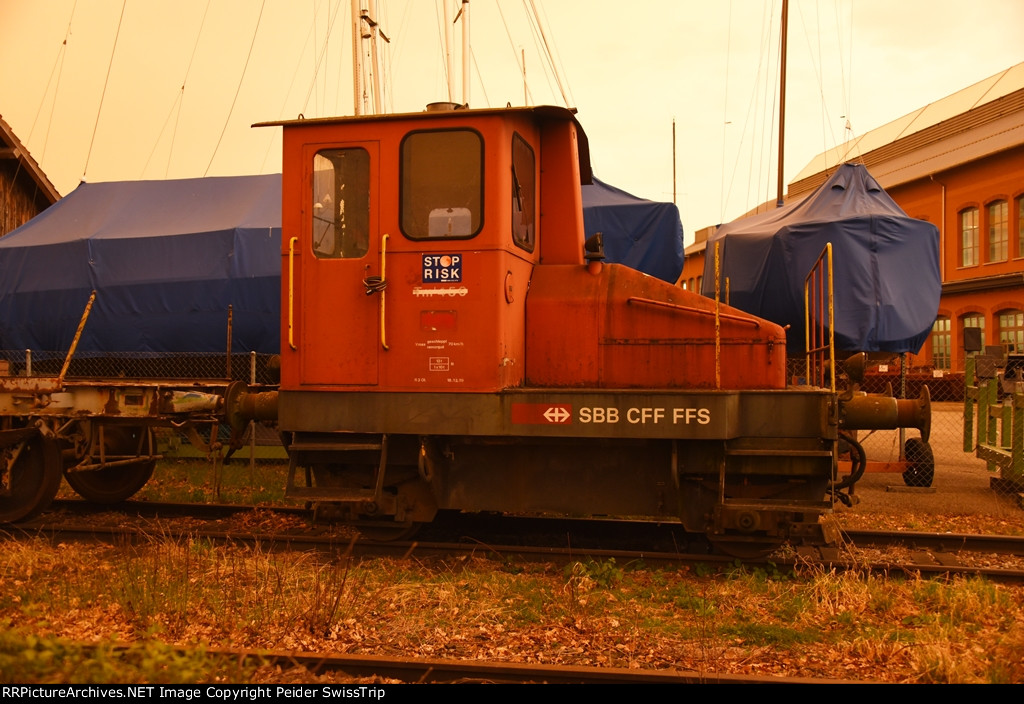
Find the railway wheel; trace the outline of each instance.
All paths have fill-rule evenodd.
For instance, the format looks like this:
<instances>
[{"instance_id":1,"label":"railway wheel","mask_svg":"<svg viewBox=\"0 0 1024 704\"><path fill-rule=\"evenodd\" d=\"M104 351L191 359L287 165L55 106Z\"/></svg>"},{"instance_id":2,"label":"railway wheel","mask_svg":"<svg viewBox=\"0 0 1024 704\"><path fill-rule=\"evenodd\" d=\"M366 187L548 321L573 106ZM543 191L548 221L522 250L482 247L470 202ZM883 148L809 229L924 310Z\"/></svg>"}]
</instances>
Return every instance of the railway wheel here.
<instances>
[{"instance_id":1,"label":"railway wheel","mask_svg":"<svg viewBox=\"0 0 1024 704\"><path fill-rule=\"evenodd\" d=\"M367 521L357 521L352 524L364 539L375 542L395 542L411 539L420 529L422 524L415 522L402 523L386 520L371 520Z\"/></svg>"},{"instance_id":2,"label":"railway wheel","mask_svg":"<svg viewBox=\"0 0 1024 704\"><path fill-rule=\"evenodd\" d=\"M708 536L709 541L716 550L729 556L742 560L763 558L769 555L783 545L783 540L776 538L761 538L740 534L733 535L728 534L724 535Z\"/></svg>"},{"instance_id":3,"label":"railway wheel","mask_svg":"<svg viewBox=\"0 0 1024 704\"><path fill-rule=\"evenodd\" d=\"M60 484L61 470L60 454L56 442L34 433L25 439L15 444L0 448L0 522L5 523L15 522L29 519L46 509L55 497Z\"/></svg>"},{"instance_id":4,"label":"railway wheel","mask_svg":"<svg viewBox=\"0 0 1024 704\"><path fill-rule=\"evenodd\" d=\"M156 459L139 459L138 461L97 470L72 471L69 466L64 472L66 480L73 490L83 498L94 503L111 504L122 502L137 493L150 479L155 469ZM105 452L111 455L130 455L140 448L140 436L149 429L138 427L126 428L118 427L108 427L104 429Z\"/></svg>"},{"instance_id":5,"label":"railway wheel","mask_svg":"<svg viewBox=\"0 0 1024 704\"><path fill-rule=\"evenodd\" d=\"M933 484L935 465L933 452L928 443L920 438L909 438L905 441L904 450L904 456L909 466L903 473L903 480L908 487L929 487Z\"/></svg>"}]
</instances>

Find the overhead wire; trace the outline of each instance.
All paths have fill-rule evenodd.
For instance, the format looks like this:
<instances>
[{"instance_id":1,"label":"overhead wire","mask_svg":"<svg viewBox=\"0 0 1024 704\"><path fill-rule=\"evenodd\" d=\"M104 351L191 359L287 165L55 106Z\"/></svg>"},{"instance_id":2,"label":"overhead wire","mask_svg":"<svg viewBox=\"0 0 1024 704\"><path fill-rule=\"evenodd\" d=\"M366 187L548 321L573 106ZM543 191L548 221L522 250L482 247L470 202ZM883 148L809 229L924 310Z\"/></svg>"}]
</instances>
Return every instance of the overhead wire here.
<instances>
[{"instance_id":1,"label":"overhead wire","mask_svg":"<svg viewBox=\"0 0 1024 704\"><path fill-rule=\"evenodd\" d=\"M540 35L544 53L547 58L552 70L553 75L558 87L559 92L566 107L570 107L571 103L562 81L554 55L551 49L538 12L534 0L523 0L529 3L532 14L535 20L537 30Z\"/></svg>"},{"instance_id":2,"label":"overhead wire","mask_svg":"<svg viewBox=\"0 0 1024 704\"><path fill-rule=\"evenodd\" d=\"M318 13L314 6L312 15L312 19L301 50L296 54L296 61L288 87L277 113L278 117L284 117L288 101L296 84L297 78L311 38L314 34L314 29L317 21ZM279 133L274 133L274 136L269 139L267 143L267 148L261 161L260 172L264 171L272 149L279 137ZM313 55L315 58L316 52L314 47Z\"/></svg>"},{"instance_id":3,"label":"overhead wire","mask_svg":"<svg viewBox=\"0 0 1024 704\"><path fill-rule=\"evenodd\" d=\"M77 1L72 8L64 38L56 56L53 66L30 129L27 141L32 137L49 90L49 86L53 79L54 73L57 73L57 83L54 90L54 98L44 135L43 146L40 155L40 160L44 157L48 140L60 84L60 78L63 72L63 62L66 55L67 43L71 33L71 28ZM5 220L7 213L11 213L11 203L16 189L11 188L6 190L3 209ZM24 159L17 159L13 175L10 180L12 184L16 182L23 167Z\"/></svg>"},{"instance_id":4,"label":"overhead wire","mask_svg":"<svg viewBox=\"0 0 1024 704\"><path fill-rule=\"evenodd\" d=\"M729 0L729 6L727 28L725 64L725 84L723 104L722 145L720 188L719 215L718 220L720 224L724 220L726 203L725 179L726 147L728 126L732 123L728 120L729 114L728 102L730 83L732 26L733 18L733 0Z\"/></svg>"},{"instance_id":5,"label":"overhead wire","mask_svg":"<svg viewBox=\"0 0 1024 704\"><path fill-rule=\"evenodd\" d=\"M382 104L385 112L394 112L394 92L391 88L392 58L391 41L386 41L383 49L380 69L383 88ZM386 0L378 0L378 13L381 18L380 24L391 31L389 4Z\"/></svg>"},{"instance_id":6,"label":"overhead wire","mask_svg":"<svg viewBox=\"0 0 1024 704\"><path fill-rule=\"evenodd\" d=\"M505 17L501 9L501 3L497 2L494 5L497 10L501 19L507 37L517 65L520 63L520 56L516 54L516 47ZM520 68L524 75L524 87L527 100L527 104L532 103L532 94L530 91L528 82L525 77L525 56L523 59L524 64Z\"/></svg>"},{"instance_id":7,"label":"overhead wire","mask_svg":"<svg viewBox=\"0 0 1024 704\"><path fill-rule=\"evenodd\" d=\"M565 83L565 87L568 93L568 97L566 100L566 107L570 107L575 104L575 100L571 90L571 86L566 76L565 67L560 57L558 50L558 43L552 37L553 53L552 59L553 65L553 69L556 73L556 76L563 76ZM547 17L543 3L540 10L544 17L544 24L550 28L551 24ZM535 0L530 0L532 6ZM545 37L545 46L547 46L547 41ZM561 87L561 80L559 83Z\"/></svg>"},{"instance_id":8,"label":"overhead wire","mask_svg":"<svg viewBox=\"0 0 1024 704\"><path fill-rule=\"evenodd\" d=\"M122 7L108 65L107 71L97 113L83 170L82 181L84 182L92 152L104 101L117 44L121 29L127 0L123 0Z\"/></svg>"},{"instance_id":9,"label":"overhead wire","mask_svg":"<svg viewBox=\"0 0 1024 704\"><path fill-rule=\"evenodd\" d=\"M446 37L447 29L445 23L444 14L439 10L447 0L440 0L434 5L436 22L438 31L438 39L441 50L440 54L441 62L441 68L448 102L454 102L455 98L452 94L451 89L452 84L448 69L447 52L451 50L447 45Z\"/></svg>"},{"instance_id":10,"label":"overhead wire","mask_svg":"<svg viewBox=\"0 0 1024 704\"><path fill-rule=\"evenodd\" d=\"M853 2L849 6L848 38L847 43L848 50L847 59L849 63L848 69L844 65L840 56L840 68L843 81L844 118L845 122L843 126L843 148L841 160L846 161L849 157L851 149L855 149L859 155L859 141L849 142L856 139L856 131L853 127L852 119L853 103L853 54L854 50L853 35ZM839 29L838 13L837 11L837 33Z\"/></svg>"},{"instance_id":11,"label":"overhead wire","mask_svg":"<svg viewBox=\"0 0 1024 704\"><path fill-rule=\"evenodd\" d=\"M836 136L829 124L829 117L828 100L825 89L824 78L824 52L821 41L823 34L821 27L821 13L816 11L821 8L815 5L815 29L814 33L817 40L816 47L811 45L810 38L811 32L807 25L807 21L803 11L802 5L798 5L800 12L801 25L803 29L811 55L816 55L816 61L811 61L818 90L821 112L822 134L822 154L827 154L830 148L838 147ZM845 80L841 85L845 93ZM842 55L841 46L840 47L840 55ZM831 136L831 144L828 142Z\"/></svg>"},{"instance_id":12,"label":"overhead wire","mask_svg":"<svg viewBox=\"0 0 1024 704\"><path fill-rule=\"evenodd\" d=\"M27 139L30 141L37 125L48 93L50 84L53 80L54 73L57 73L57 82L54 91L54 97L43 138L43 146L40 153L40 159L44 158L48 141L54 113L56 108L56 103L60 88L60 81L63 74L63 66L67 51L68 41L71 35L71 28L78 0L75 0L69 18L64 38L58 51L45 88L31 128Z\"/></svg>"},{"instance_id":13,"label":"overhead wire","mask_svg":"<svg viewBox=\"0 0 1024 704\"><path fill-rule=\"evenodd\" d=\"M558 90L556 86L552 84L552 77L551 73L548 69L550 66L550 61L546 59L545 53L541 45L540 32L536 19L527 6L527 0L522 0L522 4L527 23L530 29L535 51L540 58L544 67L542 74L547 84L548 89L552 94L556 94Z\"/></svg>"},{"instance_id":14,"label":"overhead wire","mask_svg":"<svg viewBox=\"0 0 1024 704\"><path fill-rule=\"evenodd\" d=\"M174 126L171 137L171 141L164 173L165 179L169 175L171 162L173 156L179 122L184 100L185 90L208 13L210 5L210 0L208 0L206 5L181 85L180 89L156 138L152 149L140 173L140 179L144 175L159 145L162 136L173 114L175 118Z\"/></svg>"},{"instance_id":15,"label":"overhead wire","mask_svg":"<svg viewBox=\"0 0 1024 704\"><path fill-rule=\"evenodd\" d=\"M756 73L754 89L751 94L740 133L740 140L736 147L736 154L732 171L726 191L726 201L723 205L723 213L727 210L728 200L732 192L739 167L743 157L743 150L753 115L757 107L763 71L765 70L765 54L771 35L770 28L772 11L766 10L762 17L762 35L759 53L760 57ZM750 142L750 162L751 168L747 168L748 174L752 172L752 167L756 150L756 135L751 127ZM750 184L748 179L746 195L749 202L750 190ZM765 18L768 18L769 28L765 30Z\"/></svg>"},{"instance_id":16,"label":"overhead wire","mask_svg":"<svg viewBox=\"0 0 1024 704\"><path fill-rule=\"evenodd\" d=\"M215 146L210 160L204 173L204 177L207 176L218 151L237 102L251 56L260 25L265 4L265 0L263 0L254 30L246 60L239 78L234 96L222 129Z\"/></svg>"},{"instance_id":17,"label":"overhead wire","mask_svg":"<svg viewBox=\"0 0 1024 704\"><path fill-rule=\"evenodd\" d=\"M308 109L309 101L315 87L316 83L322 63L326 54L327 47L325 43L318 53L313 76L310 82L310 85L302 105L302 112L304 113ZM333 32L333 28L339 14L336 10L333 19L329 19L329 24L327 32L327 37Z\"/></svg>"}]
</instances>

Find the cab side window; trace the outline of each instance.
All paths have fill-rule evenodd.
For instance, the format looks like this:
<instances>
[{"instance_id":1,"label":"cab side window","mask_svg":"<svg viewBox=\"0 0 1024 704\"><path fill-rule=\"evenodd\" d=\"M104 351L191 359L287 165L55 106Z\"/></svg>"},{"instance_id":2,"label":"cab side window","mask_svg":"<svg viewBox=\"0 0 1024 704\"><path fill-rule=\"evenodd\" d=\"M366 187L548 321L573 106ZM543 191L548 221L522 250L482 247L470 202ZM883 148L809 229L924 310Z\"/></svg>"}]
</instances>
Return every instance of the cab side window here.
<instances>
[{"instance_id":1,"label":"cab side window","mask_svg":"<svg viewBox=\"0 0 1024 704\"><path fill-rule=\"evenodd\" d=\"M520 135L514 134L512 144L512 233L515 244L528 251L533 251L535 244L536 200L535 157L533 150Z\"/></svg>"},{"instance_id":2,"label":"cab side window","mask_svg":"<svg viewBox=\"0 0 1024 704\"><path fill-rule=\"evenodd\" d=\"M344 148L319 151L314 157L313 169L312 242L314 254L319 258L358 258L367 254L369 243L369 205L370 163L368 151L361 148Z\"/></svg>"},{"instance_id":3,"label":"cab side window","mask_svg":"<svg viewBox=\"0 0 1024 704\"><path fill-rule=\"evenodd\" d=\"M458 239L472 237L481 231L483 220L483 141L479 133L469 129L410 132L401 142L401 231L410 239Z\"/></svg>"}]
</instances>

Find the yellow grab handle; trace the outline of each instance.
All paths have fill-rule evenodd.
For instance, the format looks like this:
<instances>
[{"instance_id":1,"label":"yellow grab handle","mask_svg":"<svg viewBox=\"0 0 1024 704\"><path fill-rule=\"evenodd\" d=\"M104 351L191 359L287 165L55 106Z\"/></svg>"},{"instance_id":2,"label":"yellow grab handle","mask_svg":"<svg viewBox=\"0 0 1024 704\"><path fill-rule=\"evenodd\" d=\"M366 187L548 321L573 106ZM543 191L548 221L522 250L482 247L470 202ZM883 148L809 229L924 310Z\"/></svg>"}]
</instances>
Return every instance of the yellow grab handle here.
<instances>
[{"instance_id":1,"label":"yellow grab handle","mask_svg":"<svg viewBox=\"0 0 1024 704\"><path fill-rule=\"evenodd\" d=\"M380 291L380 334L382 347L386 352L389 348L386 342L385 321L385 294L386 288L382 287ZM382 235L380 259L380 278L382 283L386 282L385 272L386 250L386 245L389 235L385 233Z\"/></svg>"},{"instance_id":2,"label":"yellow grab handle","mask_svg":"<svg viewBox=\"0 0 1024 704\"><path fill-rule=\"evenodd\" d=\"M289 239L289 265L288 270L289 274L288 285L288 342L291 349L293 350L297 349L294 340L294 266L295 246L298 239L296 236Z\"/></svg>"}]
</instances>

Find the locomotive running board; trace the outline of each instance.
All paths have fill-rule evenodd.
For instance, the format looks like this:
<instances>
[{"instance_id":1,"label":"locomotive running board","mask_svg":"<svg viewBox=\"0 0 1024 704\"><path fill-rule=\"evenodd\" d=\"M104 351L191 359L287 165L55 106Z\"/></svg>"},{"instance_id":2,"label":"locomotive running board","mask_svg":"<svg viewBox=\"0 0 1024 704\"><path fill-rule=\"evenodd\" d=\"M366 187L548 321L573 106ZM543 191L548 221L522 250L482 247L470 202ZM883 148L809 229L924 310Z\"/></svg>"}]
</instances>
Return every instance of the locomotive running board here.
<instances>
[{"instance_id":1,"label":"locomotive running board","mask_svg":"<svg viewBox=\"0 0 1024 704\"><path fill-rule=\"evenodd\" d=\"M320 501L349 502L380 502L383 491L384 476L387 462L387 434L382 434L379 442L353 441L349 442L335 440L318 442L309 440L290 443L287 447L290 460L285 496ZM364 453L369 452L379 452L379 461L374 478L374 489L369 489L349 487L313 486L309 474L306 475L306 486L298 486L295 481L299 463L298 459L300 455L306 457L311 453L331 453L333 463L338 463L339 455L343 457L347 453Z\"/></svg>"}]
</instances>

